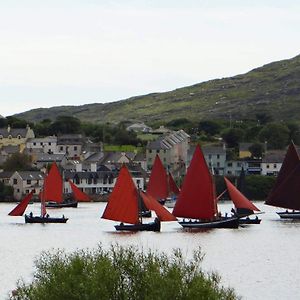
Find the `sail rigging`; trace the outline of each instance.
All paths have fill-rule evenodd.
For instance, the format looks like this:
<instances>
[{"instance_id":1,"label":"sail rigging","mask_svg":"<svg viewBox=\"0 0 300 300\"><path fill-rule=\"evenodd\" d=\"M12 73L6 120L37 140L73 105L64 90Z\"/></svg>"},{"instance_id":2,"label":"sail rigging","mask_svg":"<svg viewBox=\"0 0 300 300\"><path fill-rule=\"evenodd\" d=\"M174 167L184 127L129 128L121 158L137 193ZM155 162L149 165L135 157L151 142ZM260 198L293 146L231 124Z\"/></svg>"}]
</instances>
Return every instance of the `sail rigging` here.
<instances>
[{"instance_id":1,"label":"sail rigging","mask_svg":"<svg viewBox=\"0 0 300 300\"><path fill-rule=\"evenodd\" d=\"M11 216L22 216L24 213L28 205L32 198L34 191L31 191L30 193L25 196L22 200L8 215Z\"/></svg>"},{"instance_id":2,"label":"sail rigging","mask_svg":"<svg viewBox=\"0 0 300 300\"><path fill-rule=\"evenodd\" d=\"M47 176L45 177L44 182L44 188L41 194L41 198L44 202L49 201L53 201L58 203L62 203L63 201L63 181L59 171L58 168L57 164L54 162L51 166L51 167Z\"/></svg>"},{"instance_id":3,"label":"sail rigging","mask_svg":"<svg viewBox=\"0 0 300 300\"><path fill-rule=\"evenodd\" d=\"M124 222L131 224L139 224L139 211L138 196L138 192L129 172L124 164L121 169L114 188L112 192L109 197L108 203L101 218L117 221Z\"/></svg>"},{"instance_id":4,"label":"sail rigging","mask_svg":"<svg viewBox=\"0 0 300 300\"><path fill-rule=\"evenodd\" d=\"M225 176L224 178L227 188L230 198L234 204L237 210L238 211L239 211L245 216L252 214L253 214L253 211L260 211L257 207L240 192Z\"/></svg>"},{"instance_id":5,"label":"sail rigging","mask_svg":"<svg viewBox=\"0 0 300 300\"><path fill-rule=\"evenodd\" d=\"M295 143L291 143L288 149L281 168L278 174L275 184L268 197L265 204L273 206L285 208L290 209L300 210L300 202L299 198L300 190L300 159L296 148L294 144Z\"/></svg>"},{"instance_id":6,"label":"sail rigging","mask_svg":"<svg viewBox=\"0 0 300 300\"><path fill-rule=\"evenodd\" d=\"M89 195L88 195L82 191L69 179L69 183L71 187L73 194L74 197L76 201L81 202L89 202L90 200L90 199Z\"/></svg>"},{"instance_id":7,"label":"sail rigging","mask_svg":"<svg viewBox=\"0 0 300 300\"><path fill-rule=\"evenodd\" d=\"M177 220L175 216L173 215L165 208L160 204L159 205L158 201L151 196L143 192L141 192L141 196L143 199L145 206L150 210L156 211L155 212L160 221L175 221Z\"/></svg>"},{"instance_id":8,"label":"sail rigging","mask_svg":"<svg viewBox=\"0 0 300 300\"><path fill-rule=\"evenodd\" d=\"M148 195L149 195L156 199L156 200L165 199L167 198L169 193L168 188L168 177L164 167L158 155L156 155L153 166L150 176L146 191Z\"/></svg>"},{"instance_id":9,"label":"sail rigging","mask_svg":"<svg viewBox=\"0 0 300 300\"><path fill-rule=\"evenodd\" d=\"M217 210L215 192L213 180L208 168L203 154L199 145L197 144L193 157L189 166L178 198L172 214L178 217L200 219L212 219L217 215Z\"/></svg>"}]
</instances>

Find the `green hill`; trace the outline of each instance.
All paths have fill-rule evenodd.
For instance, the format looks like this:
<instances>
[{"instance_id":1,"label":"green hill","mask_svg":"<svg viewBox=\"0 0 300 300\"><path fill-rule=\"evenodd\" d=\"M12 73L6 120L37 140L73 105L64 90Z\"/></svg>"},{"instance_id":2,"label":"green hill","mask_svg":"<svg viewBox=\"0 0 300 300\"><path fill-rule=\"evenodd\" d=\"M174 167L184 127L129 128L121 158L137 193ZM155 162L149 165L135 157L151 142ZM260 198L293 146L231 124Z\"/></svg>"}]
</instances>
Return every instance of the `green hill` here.
<instances>
[{"instance_id":1,"label":"green hill","mask_svg":"<svg viewBox=\"0 0 300 300\"><path fill-rule=\"evenodd\" d=\"M266 112L279 120L299 120L300 108L300 55L290 59L271 63L244 74L228 78L218 79L205 82L163 93L155 93L134 97L124 100L103 104L98 103L79 106L62 106L45 109L41 108L28 111L14 116L31 121L40 121L46 118L54 119L59 115L72 115L83 121L104 122L117 122L126 120L135 121L153 122L162 120L167 121L184 117L194 120L218 118L227 118L231 115L232 119L250 118L257 113Z\"/></svg>"}]
</instances>

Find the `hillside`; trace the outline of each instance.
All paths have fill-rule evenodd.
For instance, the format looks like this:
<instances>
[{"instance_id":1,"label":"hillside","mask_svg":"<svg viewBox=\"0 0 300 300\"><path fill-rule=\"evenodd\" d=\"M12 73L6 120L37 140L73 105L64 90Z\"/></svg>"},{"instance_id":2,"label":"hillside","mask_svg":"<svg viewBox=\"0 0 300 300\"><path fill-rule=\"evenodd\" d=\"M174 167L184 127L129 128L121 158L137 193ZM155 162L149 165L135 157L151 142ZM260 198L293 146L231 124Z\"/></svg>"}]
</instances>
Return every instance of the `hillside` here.
<instances>
[{"instance_id":1,"label":"hillside","mask_svg":"<svg viewBox=\"0 0 300 300\"><path fill-rule=\"evenodd\" d=\"M163 93L155 93L134 97L124 100L103 104L98 103L79 106L62 106L45 109L34 109L14 116L33 121L40 121L46 118L54 119L59 115L72 115L84 121L102 122L117 122L125 120L152 122L162 120L166 121L183 117L187 117L194 120L218 118L229 118L230 114L233 119L249 118L259 112L267 112L276 119L291 120L299 119L300 109L300 55L290 59L271 63L242 75L209 81Z\"/></svg>"}]
</instances>

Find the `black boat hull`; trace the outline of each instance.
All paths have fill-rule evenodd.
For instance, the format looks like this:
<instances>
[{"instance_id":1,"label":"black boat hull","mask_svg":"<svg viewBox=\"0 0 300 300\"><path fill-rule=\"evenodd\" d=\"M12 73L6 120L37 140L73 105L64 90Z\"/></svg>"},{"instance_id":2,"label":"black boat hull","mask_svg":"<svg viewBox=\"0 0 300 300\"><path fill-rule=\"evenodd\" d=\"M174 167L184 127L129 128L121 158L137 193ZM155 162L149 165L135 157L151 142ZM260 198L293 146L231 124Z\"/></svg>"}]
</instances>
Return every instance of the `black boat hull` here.
<instances>
[{"instance_id":1,"label":"black boat hull","mask_svg":"<svg viewBox=\"0 0 300 300\"><path fill-rule=\"evenodd\" d=\"M65 217L60 218L44 217L37 216L33 216L25 215L25 223L66 223L68 220L68 218L63 218Z\"/></svg>"},{"instance_id":2,"label":"black boat hull","mask_svg":"<svg viewBox=\"0 0 300 300\"><path fill-rule=\"evenodd\" d=\"M63 208L70 207L77 208L78 204L78 202L73 201L71 202L64 202L60 203L52 202L47 202L46 205L47 208Z\"/></svg>"},{"instance_id":3,"label":"black boat hull","mask_svg":"<svg viewBox=\"0 0 300 300\"><path fill-rule=\"evenodd\" d=\"M239 219L234 217L235 218L226 218L218 219L211 221L183 221L179 222L180 225L185 228L190 229L197 229L220 228L238 228L239 224Z\"/></svg>"},{"instance_id":4,"label":"black boat hull","mask_svg":"<svg viewBox=\"0 0 300 300\"><path fill-rule=\"evenodd\" d=\"M240 218L239 220L239 224L260 224L261 220L262 219L258 219L254 218L256 219L246 218Z\"/></svg>"},{"instance_id":5,"label":"black boat hull","mask_svg":"<svg viewBox=\"0 0 300 300\"><path fill-rule=\"evenodd\" d=\"M155 220L155 221L150 223L144 224L125 224L115 225L115 229L118 231L154 231L159 232L161 227L160 221L159 220Z\"/></svg>"},{"instance_id":6,"label":"black boat hull","mask_svg":"<svg viewBox=\"0 0 300 300\"><path fill-rule=\"evenodd\" d=\"M279 218L286 219L295 219L300 220L300 211L295 211L293 212L277 212L277 214L281 217Z\"/></svg>"}]
</instances>

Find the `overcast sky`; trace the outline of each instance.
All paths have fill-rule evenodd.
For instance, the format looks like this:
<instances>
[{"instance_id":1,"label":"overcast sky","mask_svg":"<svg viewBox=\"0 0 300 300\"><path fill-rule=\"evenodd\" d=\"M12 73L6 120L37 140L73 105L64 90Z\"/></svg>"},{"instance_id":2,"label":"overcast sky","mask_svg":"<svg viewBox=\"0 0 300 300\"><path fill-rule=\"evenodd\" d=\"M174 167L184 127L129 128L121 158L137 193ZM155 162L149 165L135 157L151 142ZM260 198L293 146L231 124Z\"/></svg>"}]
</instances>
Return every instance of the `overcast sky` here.
<instances>
[{"instance_id":1,"label":"overcast sky","mask_svg":"<svg viewBox=\"0 0 300 300\"><path fill-rule=\"evenodd\" d=\"M109 102L152 92L162 92L212 79L236 75L273 61L294 57L300 53L299 29L300 25L300 3L296 1L198 0L177 1L173 0L117 0L113 1L89 0L8 0L0 0L0 114L6 116L40 107Z\"/></svg>"}]
</instances>

